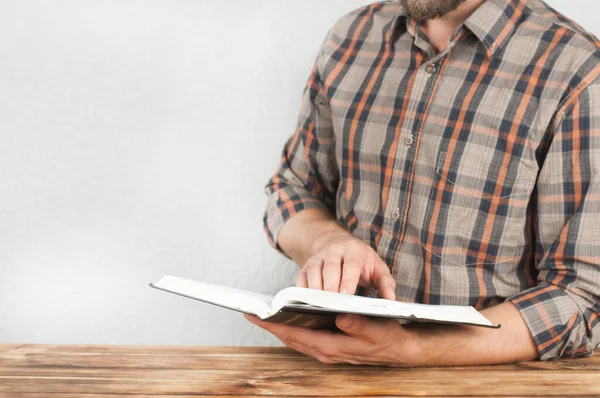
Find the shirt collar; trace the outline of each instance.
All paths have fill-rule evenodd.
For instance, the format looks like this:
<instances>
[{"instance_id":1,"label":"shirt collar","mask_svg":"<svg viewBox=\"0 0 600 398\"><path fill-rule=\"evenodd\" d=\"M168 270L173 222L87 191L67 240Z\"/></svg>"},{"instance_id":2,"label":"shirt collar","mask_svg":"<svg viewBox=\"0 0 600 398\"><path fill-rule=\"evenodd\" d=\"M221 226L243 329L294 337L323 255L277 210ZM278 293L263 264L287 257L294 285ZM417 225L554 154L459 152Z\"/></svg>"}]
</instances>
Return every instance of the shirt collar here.
<instances>
[{"instance_id":1,"label":"shirt collar","mask_svg":"<svg viewBox=\"0 0 600 398\"><path fill-rule=\"evenodd\" d=\"M396 40L400 34L401 30L406 28L407 13L403 6L402 6L398 0L393 4L397 9L395 15L386 33L386 37L388 44Z\"/></svg>"},{"instance_id":2,"label":"shirt collar","mask_svg":"<svg viewBox=\"0 0 600 398\"><path fill-rule=\"evenodd\" d=\"M464 26L472 32L476 36L486 49L487 53L490 57L500 48L504 45L514 32L526 9L527 0L487 0L464 22Z\"/></svg>"},{"instance_id":3,"label":"shirt collar","mask_svg":"<svg viewBox=\"0 0 600 398\"><path fill-rule=\"evenodd\" d=\"M489 57L490 57L509 39L516 28L526 8L527 0L487 0L462 24L476 36L485 48ZM406 10L399 4L397 4L398 10L387 34L388 41L393 41L398 37L400 29L407 29L411 22L407 18Z\"/></svg>"}]
</instances>

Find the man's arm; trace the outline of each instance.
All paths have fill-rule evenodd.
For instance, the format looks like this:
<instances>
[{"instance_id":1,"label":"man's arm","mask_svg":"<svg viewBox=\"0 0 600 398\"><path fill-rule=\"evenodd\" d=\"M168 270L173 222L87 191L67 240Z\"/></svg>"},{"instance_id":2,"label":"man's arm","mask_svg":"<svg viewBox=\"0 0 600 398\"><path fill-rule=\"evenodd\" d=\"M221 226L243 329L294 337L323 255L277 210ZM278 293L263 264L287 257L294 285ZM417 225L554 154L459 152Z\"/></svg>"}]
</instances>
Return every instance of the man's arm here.
<instances>
[{"instance_id":1,"label":"man's arm","mask_svg":"<svg viewBox=\"0 0 600 398\"><path fill-rule=\"evenodd\" d=\"M297 129L285 145L279 169L266 186L268 200L264 220L265 231L271 244L302 267L296 281L298 286L354 294L359 284L368 287L376 287L382 296L389 299L395 299L395 281L392 277L387 266L370 246L357 239L334 220L339 173L335 151L335 139L332 119L318 57L305 89Z\"/></svg>"},{"instance_id":2,"label":"man's arm","mask_svg":"<svg viewBox=\"0 0 600 398\"><path fill-rule=\"evenodd\" d=\"M538 285L509 299L519 310L536 342L541 359L551 359L591 355L600 343L600 107L600 82L596 80L567 102L558 119L537 183L534 219L536 249L535 258L538 274L537 279Z\"/></svg>"},{"instance_id":3,"label":"man's arm","mask_svg":"<svg viewBox=\"0 0 600 398\"><path fill-rule=\"evenodd\" d=\"M502 325L501 329L493 329L470 326L422 324L403 326L393 319L375 319L352 315L339 315L336 321L337 325L344 333L339 333L263 322L255 317L245 316L248 320L272 333L289 347L328 364L342 363L404 367L445 366L460 366L494 364L504 364L536 359L538 355L536 346L519 312L512 304L507 302L483 312L491 321Z\"/></svg>"},{"instance_id":4,"label":"man's arm","mask_svg":"<svg viewBox=\"0 0 600 398\"><path fill-rule=\"evenodd\" d=\"M278 170L264 187L268 198L264 218L264 229L270 244L283 254L298 260L300 265L304 264L300 256L304 256L310 246L309 237L297 235L294 237L302 240L298 246L287 244L284 251L281 244L281 230L291 219L304 213L312 214L310 221L319 219L331 228L335 227L334 222L336 194L339 176L335 154L335 141L331 115L323 85L320 68L320 57L318 57L306 85L296 131L288 140L285 145ZM295 219L295 224L300 224L300 229L304 228L303 223Z\"/></svg>"},{"instance_id":5,"label":"man's arm","mask_svg":"<svg viewBox=\"0 0 600 398\"><path fill-rule=\"evenodd\" d=\"M534 341L521 315L515 306L508 302L481 312L493 323L502 325L500 329L491 329L476 327L451 326L443 327L430 325L416 326L415 330L418 334L420 355L419 366L451 366L497 364L504 364L538 359L538 352Z\"/></svg>"}]
</instances>

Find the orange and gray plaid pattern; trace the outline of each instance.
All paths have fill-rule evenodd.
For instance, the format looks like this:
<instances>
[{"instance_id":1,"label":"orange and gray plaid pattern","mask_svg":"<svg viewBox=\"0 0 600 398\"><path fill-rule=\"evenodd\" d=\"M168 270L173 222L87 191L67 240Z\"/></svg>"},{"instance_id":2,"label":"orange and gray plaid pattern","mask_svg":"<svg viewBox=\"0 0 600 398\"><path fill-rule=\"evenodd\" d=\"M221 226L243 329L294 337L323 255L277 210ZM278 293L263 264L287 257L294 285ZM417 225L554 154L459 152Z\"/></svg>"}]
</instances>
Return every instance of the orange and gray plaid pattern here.
<instances>
[{"instance_id":1,"label":"orange and gray plaid pattern","mask_svg":"<svg viewBox=\"0 0 600 398\"><path fill-rule=\"evenodd\" d=\"M268 202L264 222L269 241L277 248L277 235L288 218L307 208L326 210L357 237L372 246L386 262L397 282L397 299L430 304L472 305L481 310L509 299L518 307L535 340L542 359L591 355L600 342L600 46L595 38L539 0L487 0L455 33L445 51L437 53L418 24L409 18L398 1L380 2L357 10L341 18L327 35L306 86L297 130L286 144L279 169L267 185Z\"/></svg>"}]
</instances>

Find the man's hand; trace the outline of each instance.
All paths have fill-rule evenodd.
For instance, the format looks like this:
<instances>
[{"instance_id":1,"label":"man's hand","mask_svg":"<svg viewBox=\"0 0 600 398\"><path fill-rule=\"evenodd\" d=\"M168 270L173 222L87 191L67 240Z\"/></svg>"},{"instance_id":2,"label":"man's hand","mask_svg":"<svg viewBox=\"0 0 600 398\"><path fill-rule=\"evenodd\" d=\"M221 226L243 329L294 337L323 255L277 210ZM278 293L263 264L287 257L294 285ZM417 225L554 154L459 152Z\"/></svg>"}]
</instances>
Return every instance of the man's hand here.
<instances>
[{"instance_id":1,"label":"man's hand","mask_svg":"<svg viewBox=\"0 0 600 398\"><path fill-rule=\"evenodd\" d=\"M354 294L359 285L371 288L376 287L383 298L395 300L395 291L396 283L390 272L388 267L371 247L344 231L325 238L326 242L305 264L296 279L297 286L320 290L350 294Z\"/></svg>"},{"instance_id":2,"label":"man's hand","mask_svg":"<svg viewBox=\"0 0 600 398\"><path fill-rule=\"evenodd\" d=\"M287 346L319 360L324 363L341 363L397 366L401 367L485 365L492 364L505 364L536 359L538 354L535 342L517 308L509 301L481 312L493 323L502 325L501 329L494 329L462 325L415 324L402 326L395 320L379 318L374 319L355 315L337 315L336 324L344 333L310 329L264 322L253 316L245 316L250 322L272 333Z\"/></svg>"},{"instance_id":3,"label":"man's hand","mask_svg":"<svg viewBox=\"0 0 600 398\"><path fill-rule=\"evenodd\" d=\"M397 321L388 319L374 319L353 315L339 315L336 319L336 324L344 333L310 329L265 322L260 321L256 316L244 315L250 322L270 332L282 341L288 347L317 359L321 362L327 364L343 363L368 365L407 366L415 366L418 362L419 352L418 335L408 329L403 328Z\"/></svg>"},{"instance_id":4,"label":"man's hand","mask_svg":"<svg viewBox=\"0 0 600 398\"><path fill-rule=\"evenodd\" d=\"M355 237L334 220L328 213L315 209L308 209L292 217L281 230L279 236L279 244L283 251L295 261L302 269L296 280L298 286L343 293L354 294L359 285L371 288L377 288L381 296L391 300L395 300L395 289L396 283L385 263L371 247Z\"/></svg>"}]
</instances>

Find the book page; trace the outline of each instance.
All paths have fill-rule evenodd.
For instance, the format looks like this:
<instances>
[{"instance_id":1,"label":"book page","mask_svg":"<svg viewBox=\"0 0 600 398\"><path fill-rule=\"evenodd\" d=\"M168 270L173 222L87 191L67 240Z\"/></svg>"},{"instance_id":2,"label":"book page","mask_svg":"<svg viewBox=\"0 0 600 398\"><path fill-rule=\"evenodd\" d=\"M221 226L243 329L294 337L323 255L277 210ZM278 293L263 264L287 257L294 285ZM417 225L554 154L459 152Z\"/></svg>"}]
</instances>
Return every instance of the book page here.
<instances>
[{"instance_id":1,"label":"book page","mask_svg":"<svg viewBox=\"0 0 600 398\"><path fill-rule=\"evenodd\" d=\"M306 304L315 307L341 312L367 315L408 318L417 318L418 320L455 323L462 323L494 327L491 322L472 307L464 306L428 305L357 296L296 287L291 287L281 291L273 298L273 310L277 311L287 305Z\"/></svg>"},{"instance_id":2,"label":"book page","mask_svg":"<svg viewBox=\"0 0 600 398\"><path fill-rule=\"evenodd\" d=\"M265 318L269 316L271 312L271 305L273 297L266 295L245 291L223 286L209 284L188 279L170 276L164 276L158 283L149 285L152 287L172 293L230 309L241 312L256 315L260 318Z\"/></svg>"}]
</instances>

